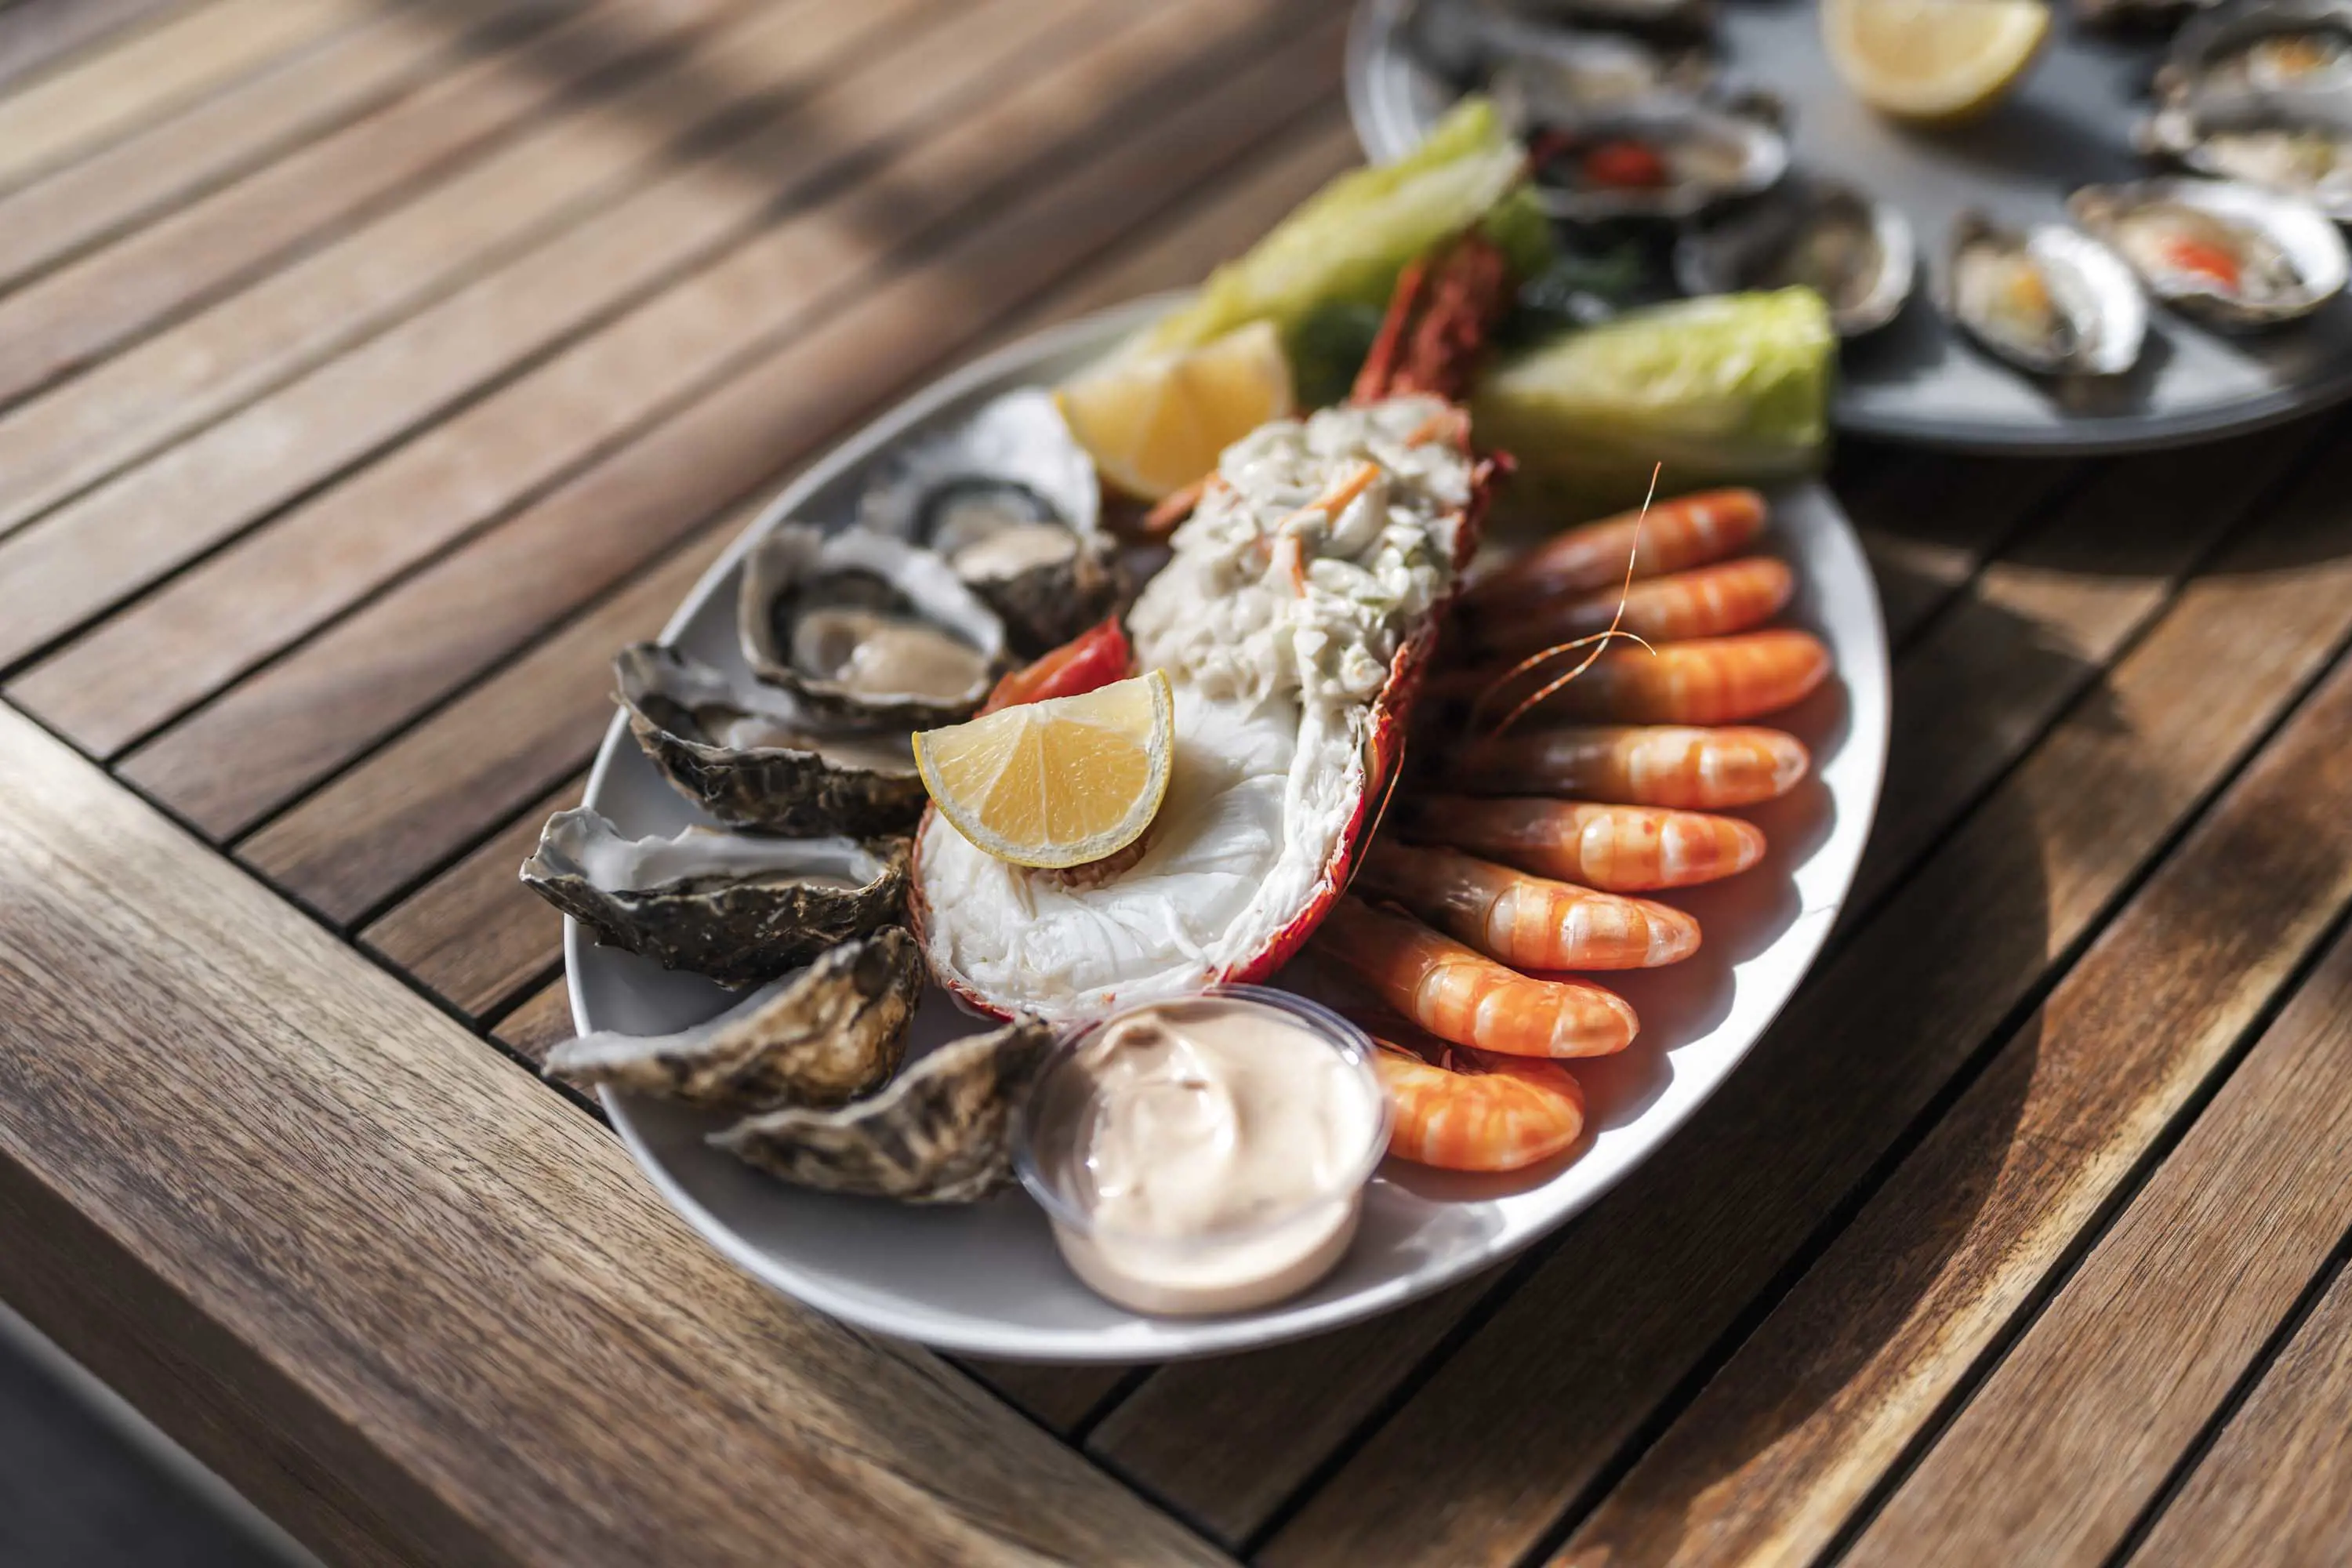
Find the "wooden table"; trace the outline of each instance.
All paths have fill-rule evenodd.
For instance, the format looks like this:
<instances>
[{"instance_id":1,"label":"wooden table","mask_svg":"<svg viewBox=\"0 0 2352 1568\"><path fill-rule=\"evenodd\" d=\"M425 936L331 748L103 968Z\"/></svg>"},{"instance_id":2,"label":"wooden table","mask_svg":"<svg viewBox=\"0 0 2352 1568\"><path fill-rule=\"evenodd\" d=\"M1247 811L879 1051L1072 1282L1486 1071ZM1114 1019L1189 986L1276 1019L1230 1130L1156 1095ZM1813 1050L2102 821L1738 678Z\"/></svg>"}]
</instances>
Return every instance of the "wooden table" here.
<instances>
[{"instance_id":1,"label":"wooden table","mask_svg":"<svg viewBox=\"0 0 2352 1568\"><path fill-rule=\"evenodd\" d=\"M1270 1563L2342 1562L2352 1556L2352 447L2334 417L2193 451L2069 465L1843 450L1832 478L1874 552L1897 651L1896 735L1885 805L1844 926L1790 1011L1683 1134L1592 1212L1505 1268L1350 1331L1230 1361L1107 1372L957 1365L821 1321L739 1278L662 1208L593 1113L528 1070L567 1029L555 921L514 879L542 817L573 799L607 718L608 655L652 631L778 479L873 410L996 338L1202 274L1354 156L1339 95L1339 11L1314 0L21 0L0 21L0 1293L334 1561L593 1563L1258 1560Z\"/></svg>"}]
</instances>

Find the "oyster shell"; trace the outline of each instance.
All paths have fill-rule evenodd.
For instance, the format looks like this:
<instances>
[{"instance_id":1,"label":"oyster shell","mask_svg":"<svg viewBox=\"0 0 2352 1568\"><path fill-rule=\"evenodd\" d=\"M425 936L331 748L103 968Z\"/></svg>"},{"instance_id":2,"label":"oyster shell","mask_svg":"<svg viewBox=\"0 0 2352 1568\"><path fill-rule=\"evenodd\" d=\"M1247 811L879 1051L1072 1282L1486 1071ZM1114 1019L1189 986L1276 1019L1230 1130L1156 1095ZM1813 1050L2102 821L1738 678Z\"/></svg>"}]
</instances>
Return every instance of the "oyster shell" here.
<instances>
[{"instance_id":1,"label":"oyster shell","mask_svg":"<svg viewBox=\"0 0 2352 1568\"><path fill-rule=\"evenodd\" d=\"M2352 0L2263 0L2258 3L2203 11L2180 29L2154 80L2158 96L2174 100L2197 93L2290 90L2340 90L2352 85Z\"/></svg>"},{"instance_id":2,"label":"oyster shell","mask_svg":"<svg viewBox=\"0 0 2352 1568\"><path fill-rule=\"evenodd\" d=\"M2084 188L2069 198L2069 214L2123 257L2155 298L2221 326L2239 328L2273 324L2306 315L2344 289L2352 262L2336 226L2309 204L2237 182L2182 179Z\"/></svg>"},{"instance_id":3,"label":"oyster shell","mask_svg":"<svg viewBox=\"0 0 2352 1568\"><path fill-rule=\"evenodd\" d=\"M549 1053L545 1072L584 1087L602 1086L718 1108L768 1111L782 1105L838 1105L888 1080L903 1058L907 1026L919 999L924 973L917 945L905 929L892 926L830 950L805 969L773 982L711 1020L676 1034L645 1037L602 1031L562 1043Z\"/></svg>"},{"instance_id":4,"label":"oyster shell","mask_svg":"<svg viewBox=\"0 0 2352 1568\"><path fill-rule=\"evenodd\" d=\"M2137 137L2144 151L2170 157L2194 171L2221 178L2239 180L2311 201L2336 222L2352 222L2352 94L2316 92L2199 92L2166 105L2142 125Z\"/></svg>"},{"instance_id":5,"label":"oyster shell","mask_svg":"<svg viewBox=\"0 0 2352 1568\"><path fill-rule=\"evenodd\" d=\"M1689 102L1653 101L1599 113L1556 111L1542 100L1539 87L1523 73L1507 73L1497 78L1496 98L1528 139L1538 200L1552 216L1580 223L1630 217L1689 217L1719 202L1762 192L1777 184L1789 167L1789 146L1783 133L1762 115L1737 114Z\"/></svg>"},{"instance_id":6,"label":"oyster shell","mask_svg":"<svg viewBox=\"0 0 2352 1568\"><path fill-rule=\"evenodd\" d=\"M1004 623L959 579L943 557L909 542L858 527L828 533L808 525L787 522L753 545L743 562L738 624L744 657L756 675L789 690L813 712L845 724L919 729L968 718L985 698L1005 657Z\"/></svg>"},{"instance_id":7,"label":"oyster shell","mask_svg":"<svg viewBox=\"0 0 2352 1568\"><path fill-rule=\"evenodd\" d=\"M1099 526L1100 486L1093 463L1071 436L1049 392L1027 387L995 399L961 426L908 444L869 486L860 502L861 527L920 545L942 556L955 574L1003 618L1016 651L1029 658L1065 642L1110 613L1128 589L1116 542Z\"/></svg>"},{"instance_id":8,"label":"oyster shell","mask_svg":"<svg viewBox=\"0 0 2352 1568\"><path fill-rule=\"evenodd\" d=\"M1789 181L1682 237L1674 252L1677 280L1687 292L1702 295L1799 285L1811 288L1828 301L1833 326L1842 336L1855 336L1884 325L1896 314L1912 292L1916 271L1916 244L1909 220L1892 205L1873 200L1848 184L1817 178Z\"/></svg>"},{"instance_id":9,"label":"oyster shell","mask_svg":"<svg viewBox=\"0 0 2352 1568\"><path fill-rule=\"evenodd\" d=\"M710 1136L709 1142L790 1182L822 1190L920 1203L965 1203L984 1197L1012 1182L1012 1118L1054 1040L1053 1029L1037 1019L1024 1017L989 1033L961 1038L921 1058L880 1094L831 1111L782 1110L751 1117Z\"/></svg>"},{"instance_id":10,"label":"oyster shell","mask_svg":"<svg viewBox=\"0 0 2352 1568\"><path fill-rule=\"evenodd\" d=\"M1494 6L1440 3L1417 5L1402 27L1405 44L1432 71L1465 90L1486 90L1498 72L1525 71L1543 102L1556 110L1586 113L1626 106L1664 93L1694 98L1716 79L1717 68L1706 47L1584 28L1524 16L1510 9Z\"/></svg>"},{"instance_id":11,"label":"oyster shell","mask_svg":"<svg viewBox=\"0 0 2352 1568\"><path fill-rule=\"evenodd\" d=\"M730 987L755 984L807 963L823 951L900 917L908 885L908 841L887 839L869 847L847 837L792 838L730 833L693 826L669 837L627 838L604 817L584 807L557 813L548 821L535 852L521 867L520 879L548 901L589 926L600 942L641 954L668 968L701 973Z\"/></svg>"},{"instance_id":12,"label":"oyster shell","mask_svg":"<svg viewBox=\"0 0 2352 1568\"><path fill-rule=\"evenodd\" d=\"M1947 310L1971 336L1998 355L2033 372L2049 374L2115 375L2136 363L2146 335L2146 300L2126 265L2101 242L2059 224L2021 232L2001 226L1980 214L1966 213L1955 223Z\"/></svg>"},{"instance_id":13,"label":"oyster shell","mask_svg":"<svg viewBox=\"0 0 2352 1568\"><path fill-rule=\"evenodd\" d=\"M1717 20L1715 0L1515 0L1507 7L1556 22L1588 28L1625 29L1682 36L1703 35L1712 31Z\"/></svg>"},{"instance_id":14,"label":"oyster shell","mask_svg":"<svg viewBox=\"0 0 2352 1568\"><path fill-rule=\"evenodd\" d=\"M640 746L677 790L723 823L792 834L837 833L859 837L908 831L917 823L927 799L906 732L837 733L812 721L786 692L713 668L666 646L638 643L624 649L614 661L617 694Z\"/></svg>"}]
</instances>

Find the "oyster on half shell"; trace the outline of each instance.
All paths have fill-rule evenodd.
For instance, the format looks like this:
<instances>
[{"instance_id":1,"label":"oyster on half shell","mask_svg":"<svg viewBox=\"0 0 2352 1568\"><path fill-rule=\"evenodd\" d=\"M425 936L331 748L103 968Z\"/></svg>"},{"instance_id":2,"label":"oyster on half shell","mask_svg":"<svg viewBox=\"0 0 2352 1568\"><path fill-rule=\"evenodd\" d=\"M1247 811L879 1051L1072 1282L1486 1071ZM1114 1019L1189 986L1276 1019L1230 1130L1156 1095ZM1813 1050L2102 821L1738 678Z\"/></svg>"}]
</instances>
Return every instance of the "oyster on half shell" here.
<instances>
[{"instance_id":1,"label":"oyster on half shell","mask_svg":"<svg viewBox=\"0 0 2352 1568\"><path fill-rule=\"evenodd\" d=\"M2253 3L2204 10L2179 29L2154 83L2160 98L2178 99L2200 92L2326 89L2338 91L2352 86L2352 0L2257 0Z\"/></svg>"},{"instance_id":2,"label":"oyster on half shell","mask_svg":"<svg viewBox=\"0 0 2352 1568\"><path fill-rule=\"evenodd\" d=\"M1025 1016L992 1032L959 1038L919 1060L879 1094L833 1110L782 1110L751 1117L710 1136L710 1143L790 1182L820 1190L919 1203L966 1203L984 1197L1012 1182L1012 1131L1014 1110L1025 1096L1055 1037L1050 1026Z\"/></svg>"},{"instance_id":3,"label":"oyster on half shell","mask_svg":"<svg viewBox=\"0 0 2352 1568\"><path fill-rule=\"evenodd\" d=\"M959 426L910 442L876 476L860 500L860 527L932 550L1003 619L1014 651L1030 658L1059 645L1109 614L1129 589L1115 541L1100 527L1100 484L1091 459L1072 437L1049 392L1026 387L996 398Z\"/></svg>"},{"instance_id":4,"label":"oyster on half shell","mask_svg":"<svg viewBox=\"0 0 2352 1568\"><path fill-rule=\"evenodd\" d=\"M1841 336L1857 336L1891 321L1912 293L1916 271L1916 242L1908 219L1891 204L1873 200L1853 187L1835 181L1809 177L1792 179L1686 232L1675 245L1675 262L1677 281L1689 294L1705 295L1799 285L1811 288L1828 302L1833 327Z\"/></svg>"},{"instance_id":5,"label":"oyster on half shell","mask_svg":"<svg viewBox=\"0 0 2352 1568\"><path fill-rule=\"evenodd\" d=\"M807 524L783 523L754 544L742 563L738 625L745 659L757 676L787 689L814 713L841 724L909 729L952 723L969 716L986 697L1007 655L1004 624L958 576L942 556L908 542L856 526L828 534Z\"/></svg>"},{"instance_id":6,"label":"oyster on half shell","mask_svg":"<svg viewBox=\"0 0 2352 1568\"><path fill-rule=\"evenodd\" d=\"M907 731L849 733L813 720L786 691L702 663L671 647L649 643L626 647L614 660L617 693L639 745L677 790L723 823L792 834L842 834L857 837L908 831L919 818L926 798Z\"/></svg>"},{"instance_id":7,"label":"oyster on half shell","mask_svg":"<svg viewBox=\"0 0 2352 1568\"><path fill-rule=\"evenodd\" d=\"M809 967L765 986L726 1012L689 1029L652 1037L602 1031L562 1043L549 1053L545 1072L584 1087L604 1086L711 1107L765 1111L782 1106L839 1105L887 1081L903 1058L906 1030L920 993L924 972L917 945L904 927L889 926L826 952Z\"/></svg>"},{"instance_id":8,"label":"oyster on half shell","mask_svg":"<svg viewBox=\"0 0 2352 1568\"><path fill-rule=\"evenodd\" d=\"M1538 203L1555 218L1583 223L1637 217L1688 218L1717 203L1766 191L1780 180L1790 162L1788 140L1766 113L1736 113L1690 101L1658 100L1600 112L1581 112L1549 100L1541 81L1523 71L1505 70L1495 79L1496 100L1528 141Z\"/></svg>"},{"instance_id":9,"label":"oyster on half shell","mask_svg":"<svg viewBox=\"0 0 2352 1568\"><path fill-rule=\"evenodd\" d=\"M2083 188L2068 200L2069 214L2122 255L2154 297L2216 325L2253 329L2305 316L2344 289L2352 263L2341 233L2327 217L2307 203L2237 182L2179 179Z\"/></svg>"},{"instance_id":10,"label":"oyster on half shell","mask_svg":"<svg viewBox=\"0 0 2352 1568\"><path fill-rule=\"evenodd\" d=\"M807 963L822 951L901 917L908 878L907 840L886 840L868 846L846 837L784 838L689 826L675 836L629 839L597 812L583 807L557 813L547 824L536 850L521 868L521 880L548 901L589 926L600 942L641 954L667 968L702 973L730 987L755 984Z\"/></svg>"},{"instance_id":11,"label":"oyster on half shell","mask_svg":"<svg viewBox=\"0 0 2352 1568\"><path fill-rule=\"evenodd\" d=\"M2062 225L2045 225L2023 232L2003 226L1978 213L1965 213L1955 224L1946 305L1953 319L1990 352L2030 371L2052 375L2111 375L2123 374L2137 361L2145 337L2147 309L2139 286L2124 262L2102 242Z\"/></svg>"},{"instance_id":12,"label":"oyster on half shell","mask_svg":"<svg viewBox=\"0 0 2352 1568\"><path fill-rule=\"evenodd\" d=\"M2169 157L2199 174L2241 181L2310 201L2336 222L2352 222L2352 94L2323 91L2201 91L2168 102L2141 125L2136 137L2143 151Z\"/></svg>"}]
</instances>

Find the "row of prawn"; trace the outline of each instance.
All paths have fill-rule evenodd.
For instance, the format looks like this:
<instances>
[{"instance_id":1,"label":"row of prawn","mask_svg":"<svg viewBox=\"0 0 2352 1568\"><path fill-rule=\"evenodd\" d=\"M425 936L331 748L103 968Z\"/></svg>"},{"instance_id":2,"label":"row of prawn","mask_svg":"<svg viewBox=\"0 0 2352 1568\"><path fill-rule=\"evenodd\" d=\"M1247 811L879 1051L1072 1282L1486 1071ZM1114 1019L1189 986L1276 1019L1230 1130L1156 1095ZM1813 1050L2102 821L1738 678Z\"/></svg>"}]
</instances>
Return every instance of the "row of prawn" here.
<instances>
[{"instance_id":1,"label":"row of prawn","mask_svg":"<svg viewBox=\"0 0 2352 1568\"><path fill-rule=\"evenodd\" d=\"M1682 962L1700 948L1702 931L1693 915L1642 894L1711 882L1754 867L1768 847L1759 826L1721 813L1781 796L1807 773L1811 756L1792 734L1744 722L1800 702L1829 675L1829 650L1805 631L1764 627L1790 597L1792 574L1780 560L1748 552L1768 520L1760 495L1719 489L1572 530L1470 585L1445 647L1462 662L1433 678L1427 699L1453 724L1454 765L1403 800L1316 936L1313 951L1370 999L1349 1008L1375 1038L1395 1113L1392 1152L1423 1164L1467 1171L1510 1171L1556 1156L1579 1141L1586 1120L1583 1088L1561 1061L1622 1052L1639 1029L1633 1007L1613 991L1576 973L1644 968ZM1644 641L1576 657L1612 628Z\"/></svg>"}]
</instances>

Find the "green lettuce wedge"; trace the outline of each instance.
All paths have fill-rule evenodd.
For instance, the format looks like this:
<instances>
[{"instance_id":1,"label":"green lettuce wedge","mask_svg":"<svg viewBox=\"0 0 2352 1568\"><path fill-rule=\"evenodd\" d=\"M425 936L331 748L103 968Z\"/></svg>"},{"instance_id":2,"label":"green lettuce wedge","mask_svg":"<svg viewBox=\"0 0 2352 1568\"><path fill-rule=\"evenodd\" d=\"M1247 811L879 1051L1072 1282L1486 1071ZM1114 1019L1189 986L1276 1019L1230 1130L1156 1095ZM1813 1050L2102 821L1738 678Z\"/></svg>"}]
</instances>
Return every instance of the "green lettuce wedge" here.
<instances>
[{"instance_id":1,"label":"green lettuce wedge","mask_svg":"<svg viewBox=\"0 0 2352 1568\"><path fill-rule=\"evenodd\" d=\"M1457 104L1412 153L1392 164L1352 171L1334 180L1285 219L1245 255L1217 268L1192 300L1140 333L1129 350L1153 353L1197 347L1256 320L1274 320L1292 353L1321 346L1301 339L1312 318L1329 322L1337 307L1384 310L1399 274L1411 261L1452 237L1475 226L1504 249L1520 278L1534 276L1549 262L1551 243L1548 226L1524 184L1525 153L1486 99L1473 96Z\"/></svg>"},{"instance_id":2,"label":"green lettuce wedge","mask_svg":"<svg viewBox=\"0 0 2352 1568\"><path fill-rule=\"evenodd\" d=\"M1721 483L1769 481L1812 470L1823 457L1836 342L1822 300L1806 289L1677 301L1634 311L1598 326L1571 331L1501 360L1483 374L1470 402L1479 446L1511 452L1520 468L1507 494L1510 511L1525 516L1539 510L1554 522L1639 501L1659 463L1662 496Z\"/></svg>"}]
</instances>

